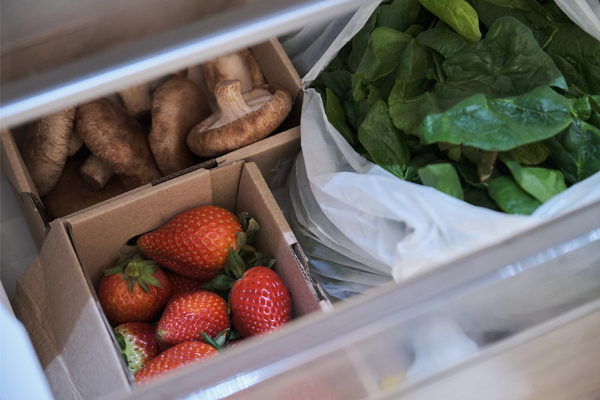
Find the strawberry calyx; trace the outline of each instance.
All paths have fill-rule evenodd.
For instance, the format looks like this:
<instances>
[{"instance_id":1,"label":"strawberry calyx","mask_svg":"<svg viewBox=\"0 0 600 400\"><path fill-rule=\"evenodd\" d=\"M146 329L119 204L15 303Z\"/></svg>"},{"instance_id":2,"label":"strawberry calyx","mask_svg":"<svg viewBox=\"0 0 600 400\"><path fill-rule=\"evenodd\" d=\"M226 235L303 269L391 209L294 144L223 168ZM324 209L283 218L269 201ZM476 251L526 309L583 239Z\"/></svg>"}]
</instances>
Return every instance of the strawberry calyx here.
<instances>
[{"instance_id":1,"label":"strawberry calyx","mask_svg":"<svg viewBox=\"0 0 600 400\"><path fill-rule=\"evenodd\" d=\"M201 336L203 341L208 344L212 346L220 352L229 347L231 341L238 339L242 337L235 329L228 328L218 334L214 339L204 332L201 332Z\"/></svg>"},{"instance_id":2,"label":"strawberry calyx","mask_svg":"<svg viewBox=\"0 0 600 400\"><path fill-rule=\"evenodd\" d=\"M113 268L106 269L104 272L105 276L108 276L116 274L123 274L123 278L127 284L128 290L132 295L136 282L146 293L150 292L150 286L161 288L163 288L159 280L154 276L157 272L159 268L158 264L152 260L145 260L141 254L137 254L130 258L120 257Z\"/></svg>"},{"instance_id":3,"label":"strawberry calyx","mask_svg":"<svg viewBox=\"0 0 600 400\"><path fill-rule=\"evenodd\" d=\"M249 269L259 265L271 268L276 261L263 253L257 252L253 246L255 234L260 230L260 225L248 212L243 212L238 215L238 219L244 231L237 234L238 251L236 252L231 246L228 252L228 261L222 272L210 281L202 286L203 289L213 291L219 294L226 300L228 300L228 294L234 283Z\"/></svg>"}]
</instances>

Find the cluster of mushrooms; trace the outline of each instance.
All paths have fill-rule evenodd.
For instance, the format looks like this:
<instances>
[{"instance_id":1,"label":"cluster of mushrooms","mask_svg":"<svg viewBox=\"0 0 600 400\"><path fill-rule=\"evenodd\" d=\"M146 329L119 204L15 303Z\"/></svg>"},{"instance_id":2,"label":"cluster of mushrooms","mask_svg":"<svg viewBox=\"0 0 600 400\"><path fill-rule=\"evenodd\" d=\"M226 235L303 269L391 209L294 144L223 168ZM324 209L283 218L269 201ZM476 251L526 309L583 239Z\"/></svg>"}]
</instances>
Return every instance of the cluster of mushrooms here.
<instances>
[{"instance_id":1,"label":"cluster of mushrooms","mask_svg":"<svg viewBox=\"0 0 600 400\"><path fill-rule=\"evenodd\" d=\"M275 130L286 118L292 107L292 96L279 86L267 83L257 62L248 48L203 63L200 69L204 85L199 85L189 70L181 71L159 80L128 88L112 98L106 97L68 108L46 116L28 126L22 151L23 160L51 218L61 217L197 164L201 159L216 157L263 139Z\"/></svg>"}]
</instances>

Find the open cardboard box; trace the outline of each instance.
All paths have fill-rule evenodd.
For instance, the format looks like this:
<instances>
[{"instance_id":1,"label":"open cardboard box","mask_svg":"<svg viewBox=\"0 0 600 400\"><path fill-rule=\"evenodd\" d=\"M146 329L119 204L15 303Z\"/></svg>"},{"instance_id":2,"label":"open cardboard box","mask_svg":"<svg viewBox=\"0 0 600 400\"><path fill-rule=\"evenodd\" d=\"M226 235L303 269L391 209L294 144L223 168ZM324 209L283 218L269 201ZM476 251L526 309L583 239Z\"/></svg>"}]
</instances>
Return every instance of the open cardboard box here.
<instances>
[{"instance_id":1,"label":"open cardboard box","mask_svg":"<svg viewBox=\"0 0 600 400\"><path fill-rule=\"evenodd\" d=\"M295 156L300 150L300 132L299 125L301 110L301 80L277 39L272 40L256 45L250 48L258 63L267 82L283 87L291 94L294 104L286 120L268 137L260 141L211 160L200 160L201 165L212 167L240 160L255 162L263 174L268 185L273 189L283 185ZM1 156L2 169L6 174L38 249L40 249L49 229L49 223L55 218L47 210L34 184L21 156L25 126L2 129L1 136L2 151ZM189 68L188 77L201 85L201 66L194 66Z\"/></svg>"},{"instance_id":2,"label":"open cardboard box","mask_svg":"<svg viewBox=\"0 0 600 400\"><path fill-rule=\"evenodd\" d=\"M216 205L236 213L247 212L259 222L261 229L256 235L255 245L257 249L277 259L274 269L281 277L291 292L293 319L328 307L327 301L311 279L297 241L256 165L239 161L209 170L201 168L156 184L149 184L63 219L59 218L50 223L50 230L39 256L18 280L16 294L12 304L16 316L26 327L56 399L96 399L104 396L123 395L134 389L122 360L112 330L99 305L96 293L104 269L110 267L123 251L129 250L128 241L140 234L156 229L181 212L202 205Z\"/></svg>"}]
</instances>

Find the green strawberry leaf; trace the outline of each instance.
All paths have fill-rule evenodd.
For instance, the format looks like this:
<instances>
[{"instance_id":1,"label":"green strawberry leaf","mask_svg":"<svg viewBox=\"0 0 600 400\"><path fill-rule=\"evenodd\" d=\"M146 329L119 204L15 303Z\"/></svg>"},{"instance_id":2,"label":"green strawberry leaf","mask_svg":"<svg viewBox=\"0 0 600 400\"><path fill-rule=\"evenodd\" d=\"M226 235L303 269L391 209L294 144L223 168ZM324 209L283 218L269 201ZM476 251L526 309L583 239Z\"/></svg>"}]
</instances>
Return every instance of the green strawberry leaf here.
<instances>
[{"instance_id":1,"label":"green strawberry leaf","mask_svg":"<svg viewBox=\"0 0 600 400\"><path fill-rule=\"evenodd\" d=\"M246 245L248 237L246 233L244 232L238 232L237 235L237 241L238 249L244 249Z\"/></svg>"},{"instance_id":2,"label":"green strawberry leaf","mask_svg":"<svg viewBox=\"0 0 600 400\"><path fill-rule=\"evenodd\" d=\"M150 289L147 283L144 281L140 279L138 279L137 282L144 291L144 292L149 293L150 293ZM133 291L133 287L131 290L131 294Z\"/></svg>"},{"instance_id":3,"label":"green strawberry leaf","mask_svg":"<svg viewBox=\"0 0 600 400\"><path fill-rule=\"evenodd\" d=\"M229 327L221 332L216 336L215 341L220 347L223 347L226 343L227 342L230 331Z\"/></svg>"},{"instance_id":4,"label":"green strawberry leaf","mask_svg":"<svg viewBox=\"0 0 600 400\"><path fill-rule=\"evenodd\" d=\"M233 275L237 280L241 277L245 271L245 264L243 260L238 253L233 250L233 248L230 248L228 254L228 263L226 267Z\"/></svg>"},{"instance_id":5,"label":"green strawberry leaf","mask_svg":"<svg viewBox=\"0 0 600 400\"><path fill-rule=\"evenodd\" d=\"M134 287L137 282L137 279L127 275L124 275L123 278L125 281L127 285L128 291L129 289L130 294L133 294ZM149 293L149 289L148 287L148 291Z\"/></svg>"},{"instance_id":6,"label":"green strawberry leaf","mask_svg":"<svg viewBox=\"0 0 600 400\"><path fill-rule=\"evenodd\" d=\"M156 277L149 273L145 273L139 280L145 284L161 288L163 288L161 282Z\"/></svg>"},{"instance_id":7,"label":"green strawberry leaf","mask_svg":"<svg viewBox=\"0 0 600 400\"><path fill-rule=\"evenodd\" d=\"M260 230L260 226L254 218L251 218L248 222L248 226L245 232L248 236L250 236Z\"/></svg>"},{"instance_id":8,"label":"green strawberry leaf","mask_svg":"<svg viewBox=\"0 0 600 400\"><path fill-rule=\"evenodd\" d=\"M229 276L225 275L219 275L209 282L211 286L211 290L230 290L236 280L233 278Z\"/></svg>"},{"instance_id":9,"label":"green strawberry leaf","mask_svg":"<svg viewBox=\"0 0 600 400\"><path fill-rule=\"evenodd\" d=\"M231 327L228 339L230 341L243 338L242 337L242 335L233 327Z\"/></svg>"},{"instance_id":10,"label":"green strawberry leaf","mask_svg":"<svg viewBox=\"0 0 600 400\"><path fill-rule=\"evenodd\" d=\"M115 266L115 267L104 270L104 275L107 276L113 275L116 274L121 273L123 272L123 268L118 266Z\"/></svg>"},{"instance_id":11,"label":"green strawberry leaf","mask_svg":"<svg viewBox=\"0 0 600 400\"><path fill-rule=\"evenodd\" d=\"M213 339L204 332L201 332L201 336L203 341L208 344L212 346L220 352L221 350L222 352L221 346Z\"/></svg>"}]
</instances>

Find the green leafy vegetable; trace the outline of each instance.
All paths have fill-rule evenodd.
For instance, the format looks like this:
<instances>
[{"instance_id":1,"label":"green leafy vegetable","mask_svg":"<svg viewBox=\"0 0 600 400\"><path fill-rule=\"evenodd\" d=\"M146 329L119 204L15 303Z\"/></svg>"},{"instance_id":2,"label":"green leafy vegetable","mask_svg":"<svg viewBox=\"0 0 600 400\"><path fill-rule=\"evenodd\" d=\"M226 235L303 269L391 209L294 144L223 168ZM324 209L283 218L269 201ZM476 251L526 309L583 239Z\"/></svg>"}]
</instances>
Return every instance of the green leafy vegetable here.
<instances>
[{"instance_id":1,"label":"green leafy vegetable","mask_svg":"<svg viewBox=\"0 0 600 400\"><path fill-rule=\"evenodd\" d=\"M402 32L404 32L412 26L418 19L421 6L418 0L395 0L388 4L380 5L380 13L378 14L377 27L387 27Z\"/></svg>"},{"instance_id":2,"label":"green leafy vegetable","mask_svg":"<svg viewBox=\"0 0 600 400\"><path fill-rule=\"evenodd\" d=\"M439 18L446 23L467 40L470 42L475 42L479 41L481 37L481 33L479 29L479 20L477 14L471 5L464 0L419 0L422 5Z\"/></svg>"},{"instance_id":3,"label":"green leafy vegetable","mask_svg":"<svg viewBox=\"0 0 600 400\"><path fill-rule=\"evenodd\" d=\"M500 176L491 181L488 188L488 192L490 196L500 208L503 211L510 214L525 215L531 215L542 203L537 200L522 190L512 177L508 176Z\"/></svg>"},{"instance_id":4,"label":"green leafy vegetable","mask_svg":"<svg viewBox=\"0 0 600 400\"><path fill-rule=\"evenodd\" d=\"M518 162L525 165L536 165L541 163L545 161L550 155L550 151L547 146L545 146L543 142L536 142L532 143L519 146L511 150L510 151L511 156Z\"/></svg>"},{"instance_id":5,"label":"green leafy vegetable","mask_svg":"<svg viewBox=\"0 0 600 400\"><path fill-rule=\"evenodd\" d=\"M575 25L553 1L521 0L394 0L380 5L353 39L346 44L312 85L323 97L327 118L357 152L401 179L430 186L475 205L514 214L529 215L541 204L572 185L600 171L600 43Z\"/></svg>"},{"instance_id":6,"label":"green leafy vegetable","mask_svg":"<svg viewBox=\"0 0 600 400\"><path fill-rule=\"evenodd\" d=\"M419 135L424 143L428 144L440 141L471 146L490 151L507 151L519 146L552 137L570 125L573 120L570 110L572 102L547 87L539 87L529 93L516 97L504 99L489 100L482 94L473 96L463 101L444 113L430 115L425 118L419 130Z\"/></svg>"},{"instance_id":7,"label":"green leafy vegetable","mask_svg":"<svg viewBox=\"0 0 600 400\"><path fill-rule=\"evenodd\" d=\"M568 86L574 87L576 92L593 95L600 95L600 42L588 34L576 25L571 23L569 24L558 24L558 30L545 50L556 59L560 57L573 68L575 74Z\"/></svg>"},{"instance_id":8,"label":"green leafy vegetable","mask_svg":"<svg viewBox=\"0 0 600 400\"><path fill-rule=\"evenodd\" d=\"M352 145L356 144L356 140L352 131L346 123L345 113L339 100L335 94L327 87L326 105L325 110L329 121L344 138Z\"/></svg>"},{"instance_id":9,"label":"green leafy vegetable","mask_svg":"<svg viewBox=\"0 0 600 400\"><path fill-rule=\"evenodd\" d=\"M536 167L523 167L508 154L504 153L500 155L501 160L508 166L515 180L522 189L537 200L543 203L562 191L566 190L567 187L564 181L564 177L560 171Z\"/></svg>"},{"instance_id":10,"label":"green leafy vegetable","mask_svg":"<svg viewBox=\"0 0 600 400\"><path fill-rule=\"evenodd\" d=\"M404 178L405 170L410 158L410 153L405 140L401 137L399 132L393 125L389 115L387 106L382 99L371 107L366 118L359 129L358 136L361 143L369 153L374 161L383 168L400 178Z\"/></svg>"},{"instance_id":11,"label":"green leafy vegetable","mask_svg":"<svg viewBox=\"0 0 600 400\"><path fill-rule=\"evenodd\" d=\"M521 95L529 92L538 86L552 86L564 89L569 89L561 72L555 65L550 56L543 51L532 35L531 30L514 18L510 17L501 17L496 20L486 35L476 46L466 46L444 62L444 70L446 74L446 85L450 84L467 90L485 94L495 98Z\"/></svg>"},{"instance_id":12,"label":"green leafy vegetable","mask_svg":"<svg viewBox=\"0 0 600 400\"><path fill-rule=\"evenodd\" d=\"M571 183L576 183L592 175L600 170L600 129L592 125L580 120L575 120L569 128L554 137L550 138L544 142L551 152L551 157L562 172L566 180Z\"/></svg>"},{"instance_id":13,"label":"green leafy vegetable","mask_svg":"<svg viewBox=\"0 0 600 400\"><path fill-rule=\"evenodd\" d=\"M463 192L458 175L454 167L449 163L438 163L436 164L430 164L419 169L418 172L419 177L423 185L432 187L451 196L455 197L463 201Z\"/></svg>"}]
</instances>

